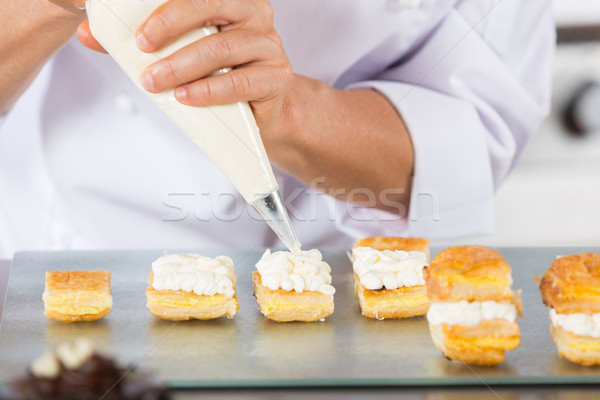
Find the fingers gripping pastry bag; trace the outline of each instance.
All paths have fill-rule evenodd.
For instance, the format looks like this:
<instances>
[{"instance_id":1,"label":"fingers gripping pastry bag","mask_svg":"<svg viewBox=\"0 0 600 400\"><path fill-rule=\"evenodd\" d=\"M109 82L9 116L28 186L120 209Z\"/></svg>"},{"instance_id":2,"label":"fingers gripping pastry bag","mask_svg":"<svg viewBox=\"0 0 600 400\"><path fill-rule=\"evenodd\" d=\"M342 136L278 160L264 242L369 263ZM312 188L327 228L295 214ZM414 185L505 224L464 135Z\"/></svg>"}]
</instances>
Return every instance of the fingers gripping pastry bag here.
<instances>
[{"instance_id":1,"label":"fingers gripping pastry bag","mask_svg":"<svg viewBox=\"0 0 600 400\"><path fill-rule=\"evenodd\" d=\"M255 120L248 102L243 102L227 105L204 107L193 107L181 104L175 98L173 88L156 94L145 91L139 81L142 71L147 67L172 54L178 50L207 36L219 32L218 27L203 27L195 29L172 41L164 47L153 53L146 53L140 50L136 43L136 30L165 0L87 0L86 5L90 29L95 38L109 53L139 89L143 92L169 116L184 133L196 144L226 176L248 203L252 205L267 222L288 248L297 248L299 245L280 196L278 187ZM230 69L223 69L214 73L227 73Z\"/></svg>"}]
</instances>

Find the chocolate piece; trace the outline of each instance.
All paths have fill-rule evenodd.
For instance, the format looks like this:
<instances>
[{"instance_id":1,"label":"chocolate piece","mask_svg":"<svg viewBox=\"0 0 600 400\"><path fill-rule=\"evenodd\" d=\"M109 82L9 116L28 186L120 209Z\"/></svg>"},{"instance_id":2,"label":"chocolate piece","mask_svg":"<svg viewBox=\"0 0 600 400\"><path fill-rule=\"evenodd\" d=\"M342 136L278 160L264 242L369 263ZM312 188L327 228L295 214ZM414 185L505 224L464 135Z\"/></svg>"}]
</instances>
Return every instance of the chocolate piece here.
<instances>
[{"instance_id":1,"label":"chocolate piece","mask_svg":"<svg viewBox=\"0 0 600 400\"><path fill-rule=\"evenodd\" d=\"M30 370L22 377L14 380L6 385L0 392L0 400L96 400L100 397L104 400L166 400L170 398L167 388L150 375L120 369L112 359L93 354L89 359L76 369L67 369L61 362L61 373L54 379L35 376Z\"/></svg>"}]
</instances>

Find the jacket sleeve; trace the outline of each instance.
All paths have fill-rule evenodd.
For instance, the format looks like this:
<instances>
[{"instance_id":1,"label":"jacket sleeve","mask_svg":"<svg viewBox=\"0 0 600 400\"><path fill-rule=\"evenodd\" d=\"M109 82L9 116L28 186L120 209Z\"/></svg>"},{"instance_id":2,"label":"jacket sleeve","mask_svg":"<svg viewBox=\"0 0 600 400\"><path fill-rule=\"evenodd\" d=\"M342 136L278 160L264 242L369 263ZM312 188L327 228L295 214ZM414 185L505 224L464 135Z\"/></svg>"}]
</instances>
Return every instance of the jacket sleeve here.
<instances>
[{"instance_id":1,"label":"jacket sleeve","mask_svg":"<svg viewBox=\"0 0 600 400\"><path fill-rule=\"evenodd\" d=\"M10 112L10 110L8 110L8 111L2 114L0 114L0 132L2 131L2 127L4 123L8 117L8 115Z\"/></svg>"},{"instance_id":2,"label":"jacket sleeve","mask_svg":"<svg viewBox=\"0 0 600 400\"><path fill-rule=\"evenodd\" d=\"M388 98L404 121L410 133L415 153L415 168L409 209L399 218L379 210L354 207L353 215L339 215L338 228L353 237L375 234L425 236L438 243L456 238L492 233L494 228L494 192L511 171L529 138L534 134L550 109L551 83L551 69L555 46L555 35L550 3L544 0L466 1L458 3L427 37L409 58L379 74L375 79L351 84L346 88L373 88Z\"/></svg>"}]
</instances>

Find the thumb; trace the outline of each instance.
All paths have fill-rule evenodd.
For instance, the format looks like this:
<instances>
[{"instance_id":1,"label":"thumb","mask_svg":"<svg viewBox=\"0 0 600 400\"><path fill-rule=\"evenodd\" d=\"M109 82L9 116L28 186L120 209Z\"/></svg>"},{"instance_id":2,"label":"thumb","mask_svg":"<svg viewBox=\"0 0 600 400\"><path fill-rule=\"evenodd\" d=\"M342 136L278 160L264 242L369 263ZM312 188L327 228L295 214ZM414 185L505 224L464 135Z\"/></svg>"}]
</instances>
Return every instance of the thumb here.
<instances>
[{"instance_id":1,"label":"thumb","mask_svg":"<svg viewBox=\"0 0 600 400\"><path fill-rule=\"evenodd\" d=\"M107 53L107 52L93 36L90 30L89 26L89 22L86 18L86 20L80 24L77 31L77 35L80 42L84 45L90 49L100 52Z\"/></svg>"}]
</instances>

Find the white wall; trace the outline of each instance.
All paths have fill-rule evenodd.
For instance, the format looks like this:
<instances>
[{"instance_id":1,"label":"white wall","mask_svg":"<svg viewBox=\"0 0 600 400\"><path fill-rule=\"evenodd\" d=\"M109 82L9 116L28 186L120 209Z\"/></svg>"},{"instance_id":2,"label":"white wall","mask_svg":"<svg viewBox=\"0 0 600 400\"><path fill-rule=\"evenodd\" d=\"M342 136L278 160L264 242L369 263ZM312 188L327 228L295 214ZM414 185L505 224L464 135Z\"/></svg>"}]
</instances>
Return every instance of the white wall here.
<instances>
[{"instance_id":1,"label":"white wall","mask_svg":"<svg viewBox=\"0 0 600 400\"><path fill-rule=\"evenodd\" d=\"M600 22L600 1L596 0L553 0L553 4L555 12L555 17L558 25L574 25L597 24Z\"/></svg>"},{"instance_id":2,"label":"white wall","mask_svg":"<svg viewBox=\"0 0 600 400\"><path fill-rule=\"evenodd\" d=\"M560 245L600 245L600 131L591 133L582 139L567 135L560 124L559 115L567 98L578 84L587 79L597 79L600 83L600 43L559 46L555 63L553 113L529 144L512 174L497 192L496 217L496 232L492 237L466 239L462 243L475 243L493 246ZM600 1L587 0L588 3L596 3L600 10ZM559 3L568 3L572 0L567 0Z\"/></svg>"}]
</instances>

